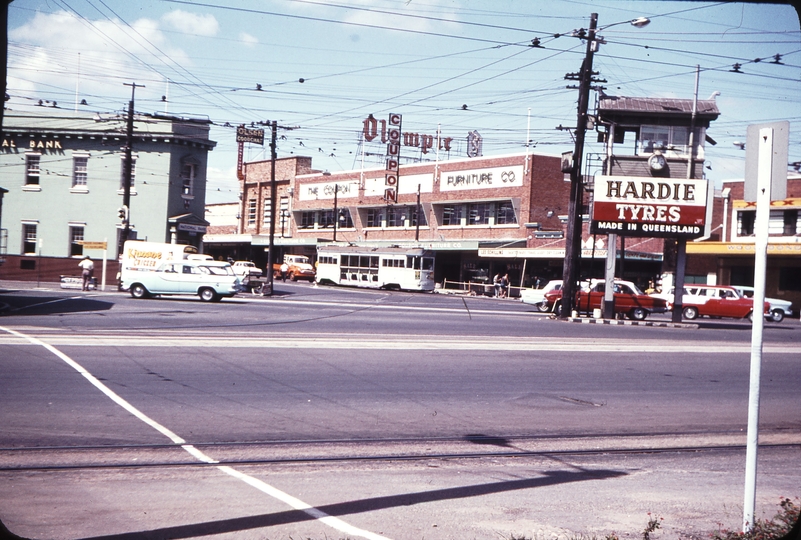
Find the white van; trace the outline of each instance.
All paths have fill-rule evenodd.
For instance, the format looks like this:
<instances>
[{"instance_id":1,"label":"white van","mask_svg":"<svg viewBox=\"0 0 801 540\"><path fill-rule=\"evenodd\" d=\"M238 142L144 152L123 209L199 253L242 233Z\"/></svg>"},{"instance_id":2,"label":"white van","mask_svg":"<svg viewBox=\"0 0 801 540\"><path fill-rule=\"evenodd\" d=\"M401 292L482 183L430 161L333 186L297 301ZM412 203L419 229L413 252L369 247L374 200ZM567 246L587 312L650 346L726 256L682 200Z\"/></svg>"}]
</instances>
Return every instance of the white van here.
<instances>
[{"instance_id":1,"label":"white van","mask_svg":"<svg viewBox=\"0 0 801 540\"><path fill-rule=\"evenodd\" d=\"M139 241L126 241L121 259L120 280L122 290L129 290L133 298L144 298L155 295L180 294L198 294L203 301L217 301L224 297L232 296L241 290L241 283L228 262L214 262L209 255L199 255L193 246Z\"/></svg>"},{"instance_id":2,"label":"white van","mask_svg":"<svg viewBox=\"0 0 801 540\"><path fill-rule=\"evenodd\" d=\"M123 272L122 281L122 288L128 290L133 298L146 298L159 295L185 294L198 295L200 299L207 302L218 301L224 297L231 297L242 290L241 282L229 263L213 261L187 260L168 261L163 263L154 270L142 271Z\"/></svg>"}]
</instances>

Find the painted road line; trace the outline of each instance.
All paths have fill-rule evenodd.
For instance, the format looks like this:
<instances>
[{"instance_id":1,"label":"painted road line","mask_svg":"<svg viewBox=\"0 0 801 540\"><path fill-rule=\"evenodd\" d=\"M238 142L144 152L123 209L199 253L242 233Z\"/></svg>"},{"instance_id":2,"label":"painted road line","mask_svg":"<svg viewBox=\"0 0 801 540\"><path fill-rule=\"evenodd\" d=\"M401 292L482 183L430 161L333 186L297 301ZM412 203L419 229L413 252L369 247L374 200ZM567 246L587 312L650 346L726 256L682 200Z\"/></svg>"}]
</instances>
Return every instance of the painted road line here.
<instances>
[{"instance_id":1,"label":"painted road line","mask_svg":"<svg viewBox=\"0 0 801 540\"><path fill-rule=\"evenodd\" d=\"M0 330L28 341L32 344L43 347L66 363L87 379L94 386L120 406L133 415L166 436L174 443L179 445L192 456L202 462L209 463L218 463L191 445L187 445L185 440L140 411L105 385L71 358L54 347L34 337L23 334L11 329L0 326ZM302 511L317 520L343 533L373 540L388 540L386 537L355 527L338 518L331 516L264 482L227 466L219 466L218 470L236 478L286 504L294 509Z\"/></svg>"},{"instance_id":2,"label":"painted road line","mask_svg":"<svg viewBox=\"0 0 801 540\"><path fill-rule=\"evenodd\" d=\"M252 334L211 336L158 334L135 335L60 334L48 333L38 335L39 339L45 339L54 346L68 346L120 348L186 348L191 347L237 349L305 349L358 350L448 350L562 352L585 352L591 354L600 352L665 353L694 352L712 354L733 354L750 353L751 347L749 343L735 343L722 341L686 342L665 339L639 340L611 338L548 338L506 337L500 340L492 336L406 336L365 334L289 335L285 334L257 335ZM769 354L801 354L801 343L765 344L762 350ZM24 339L14 335L0 337L0 345L31 345Z\"/></svg>"}]
</instances>

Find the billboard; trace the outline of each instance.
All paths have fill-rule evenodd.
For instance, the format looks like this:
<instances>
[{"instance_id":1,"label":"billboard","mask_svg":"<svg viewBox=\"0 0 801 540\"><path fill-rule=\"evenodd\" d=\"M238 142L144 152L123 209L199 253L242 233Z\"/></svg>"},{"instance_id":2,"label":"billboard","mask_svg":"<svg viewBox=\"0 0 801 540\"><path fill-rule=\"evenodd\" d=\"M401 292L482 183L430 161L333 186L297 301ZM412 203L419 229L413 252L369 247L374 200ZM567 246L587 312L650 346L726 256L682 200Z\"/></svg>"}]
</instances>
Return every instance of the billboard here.
<instances>
[{"instance_id":1,"label":"billboard","mask_svg":"<svg viewBox=\"0 0 801 540\"><path fill-rule=\"evenodd\" d=\"M597 176L595 180L591 232L599 234L617 234L625 236L698 238L704 235L707 210L708 192L707 180L697 179L661 178L621 176Z\"/></svg>"}]
</instances>

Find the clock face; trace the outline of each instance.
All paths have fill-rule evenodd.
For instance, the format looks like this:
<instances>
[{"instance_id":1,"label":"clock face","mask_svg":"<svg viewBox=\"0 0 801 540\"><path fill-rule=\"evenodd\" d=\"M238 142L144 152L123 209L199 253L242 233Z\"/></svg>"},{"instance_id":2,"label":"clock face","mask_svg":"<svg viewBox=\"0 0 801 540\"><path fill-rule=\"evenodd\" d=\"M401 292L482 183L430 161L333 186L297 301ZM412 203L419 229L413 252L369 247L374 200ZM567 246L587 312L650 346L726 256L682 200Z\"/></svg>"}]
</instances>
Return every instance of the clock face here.
<instances>
[{"instance_id":1,"label":"clock face","mask_svg":"<svg viewBox=\"0 0 801 540\"><path fill-rule=\"evenodd\" d=\"M666 165L666 161L663 155L659 154L655 154L649 158L648 163L649 167L654 171L661 171Z\"/></svg>"}]
</instances>

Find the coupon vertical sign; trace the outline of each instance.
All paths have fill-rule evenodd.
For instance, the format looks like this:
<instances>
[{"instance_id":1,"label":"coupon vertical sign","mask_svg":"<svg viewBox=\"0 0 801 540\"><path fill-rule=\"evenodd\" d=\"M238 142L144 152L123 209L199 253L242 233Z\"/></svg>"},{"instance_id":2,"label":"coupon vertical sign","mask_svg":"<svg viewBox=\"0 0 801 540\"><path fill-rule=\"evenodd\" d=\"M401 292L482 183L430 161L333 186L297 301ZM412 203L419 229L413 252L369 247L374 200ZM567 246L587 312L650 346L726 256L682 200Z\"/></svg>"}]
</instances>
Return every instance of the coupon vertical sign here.
<instances>
[{"instance_id":1,"label":"coupon vertical sign","mask_svg":"<svg viewBox=\"0 0 801 540\"><path fill-rule=\"evenodd\" d=\"M384 198L388 202L393 203L397 202L397 196L399 173L399 164L401 143L402 139L401 132L401 122L402 118L400 114L390 113L387 125L387 141L386 168Z\"/></svg>"}]
</instances>

